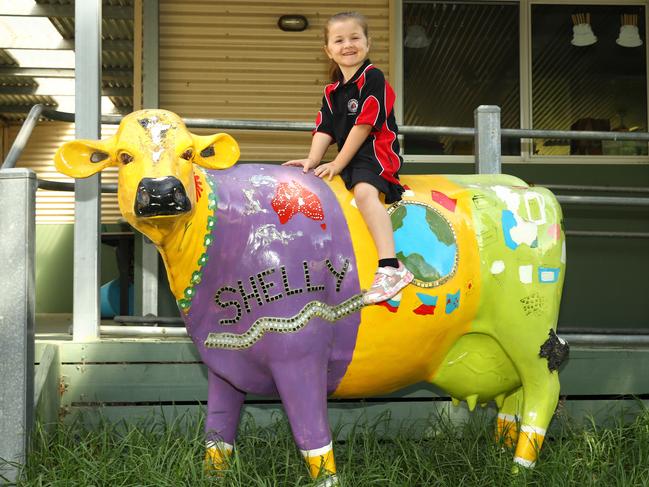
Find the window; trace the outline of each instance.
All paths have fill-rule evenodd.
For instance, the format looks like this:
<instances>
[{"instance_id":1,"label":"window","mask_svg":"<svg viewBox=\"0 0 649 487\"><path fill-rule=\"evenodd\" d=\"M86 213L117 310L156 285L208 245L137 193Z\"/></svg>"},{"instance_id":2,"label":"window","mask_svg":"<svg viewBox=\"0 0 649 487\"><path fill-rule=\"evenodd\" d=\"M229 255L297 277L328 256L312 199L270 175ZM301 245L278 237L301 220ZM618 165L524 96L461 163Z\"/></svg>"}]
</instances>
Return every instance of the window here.
<instances>
[{"instance_id":1,"label":"window","mask_svg":"<svg viewBox=\"0 0 649 487\"><path fill-rule=\"evenodd\" d=\"M539 129L614 131L647 131L647 95L646 58L644 38L645 26L645 8L641 6L579 5L531 5L532 31L532 126ZM603 141L535 139L532 153L539 155L585 155L594 156L647 155L647 144L633 141Z\"/></svg>"},{"instance_id":2,"label":"window","mask_svg":"<svg viewBox=\"0 0 649 487\"><path fill-rule=\"evenodd\" d=\"M515 4L437 3L408 2L404 1L403 86L403 124L411 125L472 127L474 123L474 109L479 105L498 105L501 109L501 126L508 128L520 128L519 55L519 6ZM444 136L433 140L429 136L423 137L410 135L404 137L404 150L406 154L473 155L473 138ZM504 155L520 155L520 142L516 139L502 139L502 150Z\"/></svg>"},{"instance_id":3,"label":"window","mask_svg":"<svg viewBox=\"0 0 649 487\"><path fill-rule=\"evenodd\" d=\"M474 127L474 108L480 105L498 105L501 109L501 127L506 128L528 128L553 130L648 131L645 2L630 0L625 3L618 1L568 4L551 0L491 1L487 2L403 0L403 103L403 125ZM502 138L502 153L506 156L540 157L593 156L625 157L649 155L647 143L628 141L583 141L563 139L537 139L522 147L518 139ZM408 135L404 137L404 155L474 155L473 139L469 137L429 137Z\"/></svg>"}]
</instances>

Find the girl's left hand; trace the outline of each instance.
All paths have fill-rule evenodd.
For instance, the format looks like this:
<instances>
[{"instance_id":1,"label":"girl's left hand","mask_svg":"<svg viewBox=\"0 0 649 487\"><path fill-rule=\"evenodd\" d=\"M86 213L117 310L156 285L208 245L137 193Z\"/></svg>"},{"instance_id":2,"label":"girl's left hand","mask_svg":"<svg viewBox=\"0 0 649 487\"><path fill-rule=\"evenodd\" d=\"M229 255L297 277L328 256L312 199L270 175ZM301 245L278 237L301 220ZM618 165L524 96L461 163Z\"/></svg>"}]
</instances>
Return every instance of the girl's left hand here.
<instances>
[{"instance_id":1,"label":"girl's left hand","mask_svg":"<svg viewBox=\"0 0 649 487\"><path fill-rule=\"evenodd\" d=\"M314 170L314 174L319 177L322 178L328 177L328 180L331 181L333 177L341 173L342 168L341 168L336 164L332 161L333 162L326 163L319 166Z\"/></svg>"}]
</instances>

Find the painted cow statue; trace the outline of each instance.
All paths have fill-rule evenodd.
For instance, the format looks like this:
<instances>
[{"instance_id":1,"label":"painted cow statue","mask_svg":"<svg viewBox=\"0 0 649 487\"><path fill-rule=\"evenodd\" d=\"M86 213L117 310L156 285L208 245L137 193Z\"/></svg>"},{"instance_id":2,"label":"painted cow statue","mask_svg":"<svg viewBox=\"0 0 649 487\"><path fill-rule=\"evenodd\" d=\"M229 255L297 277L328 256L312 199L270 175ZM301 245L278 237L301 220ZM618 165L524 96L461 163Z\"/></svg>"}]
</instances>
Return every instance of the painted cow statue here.
<instances>
[{"instance_id":1,"label":"painted cow statue","mask_svg":"<svg viewBox=\"0 0 649 487\"><path fill-rule=\"evenodd\" d=\"M565 266L565 248L560 206L550 192L505 175L403 176L404 200L387 207L392 220L398 256L415 275L415 281L395 297L379 305L363 306L362 293L371 283L377 260L374 244L349 192L338 177L328 182L298 168L258 164L235 164L240 154L237 144L228 134L201 136L190 133L179 116L165 110L142 110L124 117L114 137L104 141L79 140L66 143L56 153L57 170L76 178L87 177L111 165L119 168L118 200L125 220L152 240L163 257L170 285L189 333L208 369L208 398L206 419L207 461L217 469L227 467L246 393L280 396L295 439L313 477L324 475L322 486L336 484L332 440L327 414L327 398L357 398L389 393L422 380L433 383L449 393L454 401L466 400L470 409L494 399L498 409L497 432L515 444L515 463L533 466L559 398L558 368L569 348L555 333Z\"/></svg>"}]
</instances>

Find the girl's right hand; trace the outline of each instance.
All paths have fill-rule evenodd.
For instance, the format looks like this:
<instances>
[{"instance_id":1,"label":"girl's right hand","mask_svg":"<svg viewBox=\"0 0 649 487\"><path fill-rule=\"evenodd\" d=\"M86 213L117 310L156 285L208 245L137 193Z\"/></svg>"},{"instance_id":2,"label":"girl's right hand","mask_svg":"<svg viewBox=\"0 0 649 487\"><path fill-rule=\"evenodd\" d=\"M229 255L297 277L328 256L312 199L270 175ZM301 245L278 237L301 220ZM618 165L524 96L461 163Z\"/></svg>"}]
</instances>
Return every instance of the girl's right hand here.
<instances>
[{"instance_id":1,"label":"girl's right hand","mask_svg":"<svg viewBox=\"0 0 649 487\"><path fill-rule=\"evenodd\" d=\"M306 159L290 160L282 164L286 166L299 166L303 167L303 172L306 173L311 169L318 166L319 162L309 158L304 158Z\"/></svg>"}]
</instances>

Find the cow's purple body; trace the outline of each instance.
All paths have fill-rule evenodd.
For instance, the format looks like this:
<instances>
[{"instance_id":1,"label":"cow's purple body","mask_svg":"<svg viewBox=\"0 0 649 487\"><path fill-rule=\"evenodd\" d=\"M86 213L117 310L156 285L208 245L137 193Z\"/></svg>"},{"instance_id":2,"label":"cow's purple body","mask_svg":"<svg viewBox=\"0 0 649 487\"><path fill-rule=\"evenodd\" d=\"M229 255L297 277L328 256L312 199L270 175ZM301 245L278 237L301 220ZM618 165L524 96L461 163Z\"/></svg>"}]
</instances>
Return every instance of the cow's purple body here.
<instances>
[{"instance_id":1,"label":"cow's purple body","mask_svg":"<svg viewBox=\"0 0 649 487\"><path fill-rule=\"evenodd\" d=\"M355 260L348 228L334 194L321 180L292 168L254 165L239 165L224 171L206 171L207 178L211 178L217 202L214 242L208 249L209 260L185 318L188 331L210 372L210 404L217 403L234 393L229 388L260 395L279 395L278 387L282 387L281 396L285 406L307 400L306 395L326 389L330 394L335 390L351 360L361 315L354 312L333 324L315 317L301 330L290 334L267 333L257 343L243 350L207 349L205 343L209 333L243 333L257 320L264 317L294 316L309 303L317 300L335 306L360 292ZM293 180L318 195L326 218L318 222L299 213L280 227L277 214L269 204L279 183ZM241 292L222 291L221 302L237 300L242 307L241 318L235 324L219 324L220 320L235 319L238 311L235 306L219 307L214 299L218 290L227 287L237 289L240 280L246 293L254 293L250 278L268 269L274 269L264 280L275 284L267 291L269 296L283 296L269 303L257 285L262 305L252 296L247 299L251 312L246 312ZM296 438L302 449L320 447L329 437L328 425L323 424L321 432L316 434L312 427L308 433L310 437ZM224 441L232 443L236 430L236 423L225 429L221 417L208 414L208 429L216 431ZM254 237L277 231L290 241L290 245L278 238L256 249ZM324 265L328 259L338 271L348 262L349 268L336 291L337 277ZM283 284L280 265L286 269L289 290L303 290L288 297ZM254 207L244 193L248 188L259 206ZM294 254L297 248L306 259L295 259ZM310 381L310 388L300 387L306 379ZM307 266L309 283L307 287L304 262Z\"/></svg>"}]
</instances>

